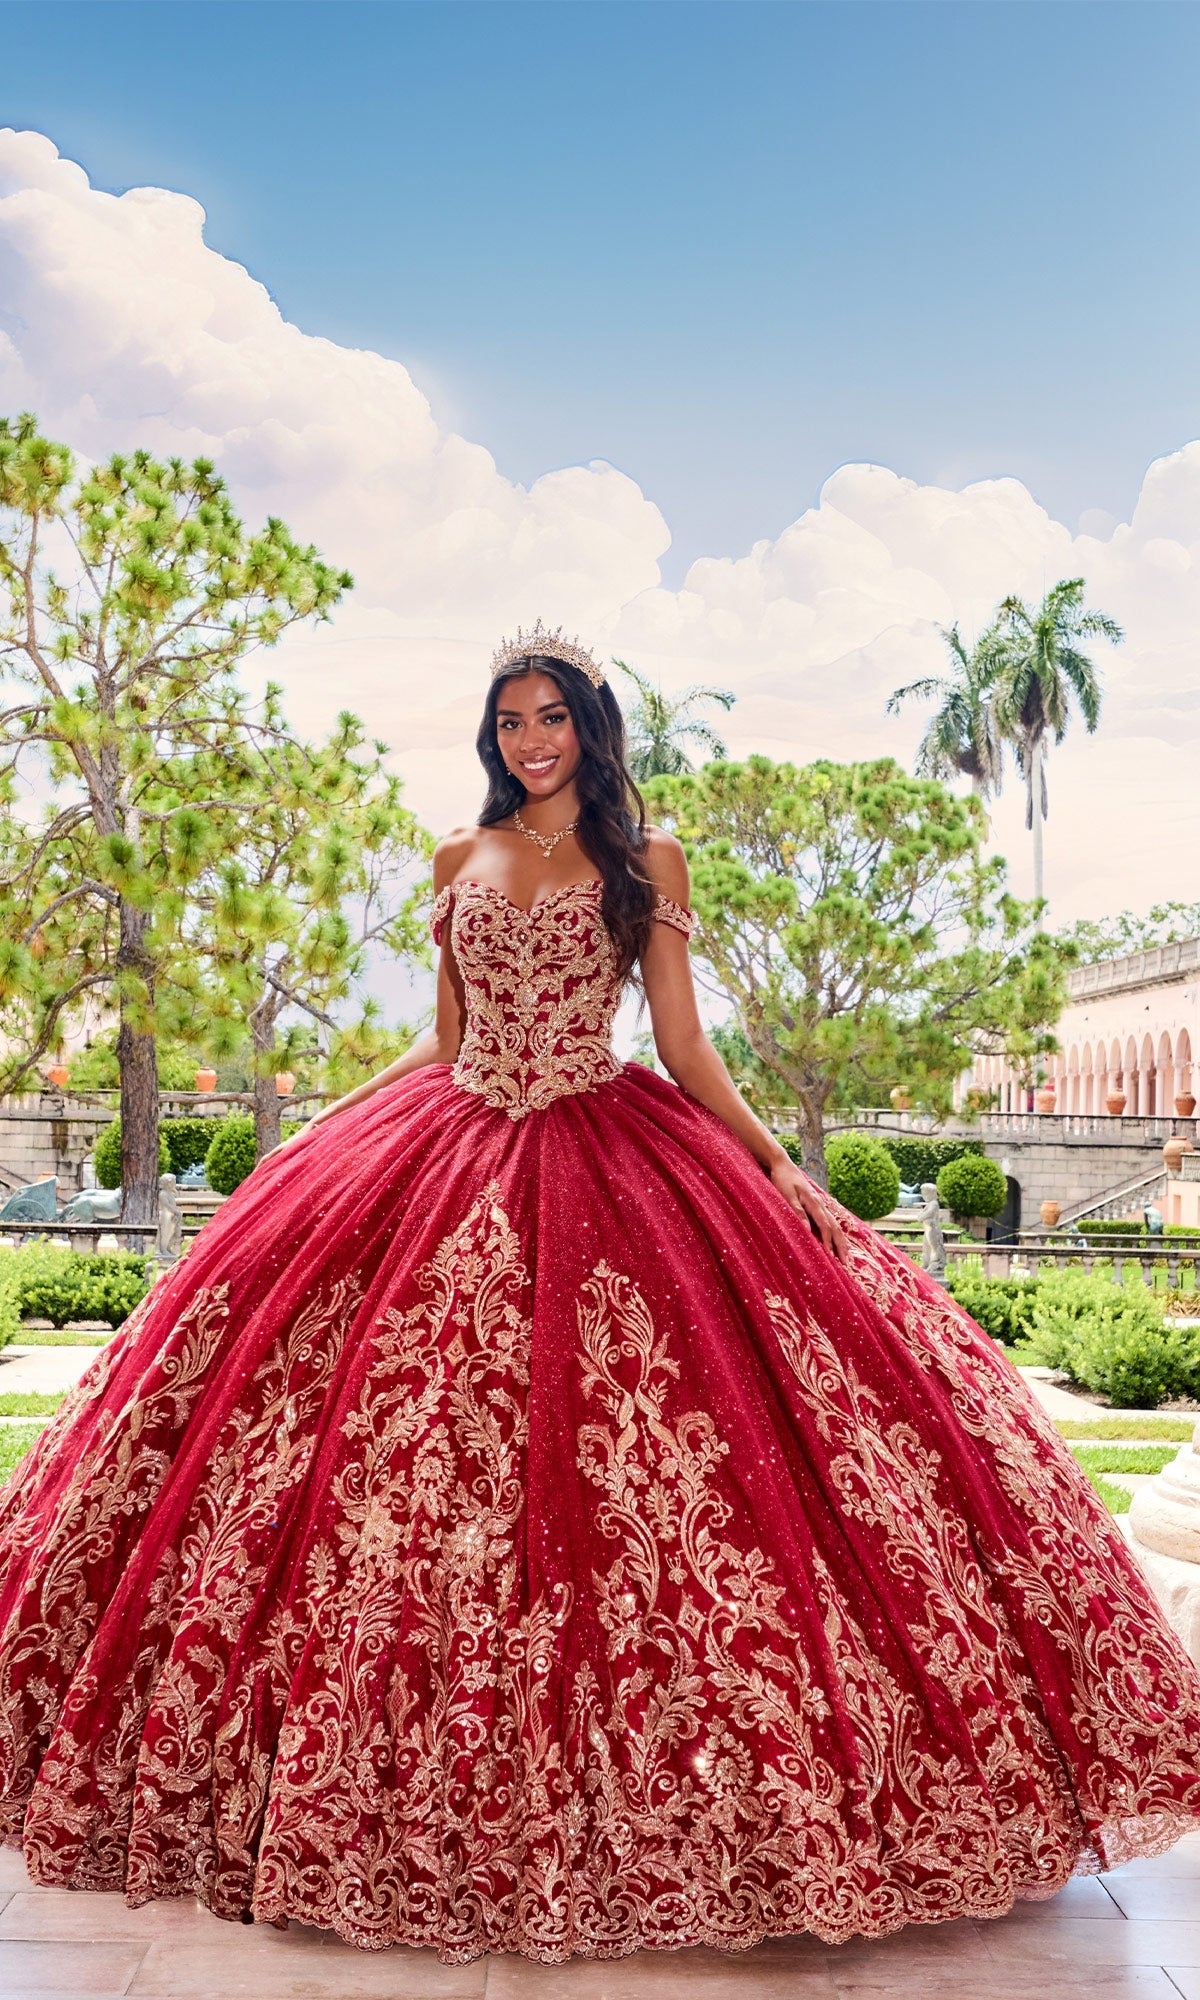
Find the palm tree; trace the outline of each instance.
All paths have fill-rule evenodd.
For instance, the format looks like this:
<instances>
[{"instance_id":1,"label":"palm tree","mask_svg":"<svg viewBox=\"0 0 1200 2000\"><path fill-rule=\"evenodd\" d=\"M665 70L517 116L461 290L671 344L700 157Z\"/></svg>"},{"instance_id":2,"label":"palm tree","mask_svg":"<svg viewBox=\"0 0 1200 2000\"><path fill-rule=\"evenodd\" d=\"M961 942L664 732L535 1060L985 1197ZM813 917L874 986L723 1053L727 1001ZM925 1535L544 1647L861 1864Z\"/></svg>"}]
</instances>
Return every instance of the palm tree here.
<instances>
[{"instance_id":1,"label":"palm tree","mask_svg":"<svg viewBox=\"0 0 1200 2000\"><path fill-rule=\"evenodd\" d=\"M1012 744L1026 788L1026 826L1033 833L1034 893L1040 901L1044 896L1043 824L1049 811L1045 764L1049 734L1059 744L1065 735L1073 705L1077 705L1089 734L1097 727L1102 699L1099 672L1079 642L1099 637L1118 644L1124 636L1118 624L1104 613L1084 610L1085 579L1077 578L1056 583L1036 609L1015 596L1006 599L999 608L989 647L994 688L992 707L1000 736Z\"/></svg>"},{"instance_id":2,"label":"palm tree","mask_svg":"<svg viewBox=\"0 0 1200 2000\"><path fill-rule=\"evenodd\" d=\"M628 761L633 776L639 783L657 775L681 775L695 769L683 746L687 742L701 746L709 758L723 758L727 747L709 724L694 711L701 702L714 702L727 711L732 707L735 697L730 691L698 686L685 689L676 697L669 696L620 659L613 662L628 677L636 691L636 699L626 715L629 744Z\"/></svg>"},{"instance_id":3,"label":"palm tree","mask_svg":"<svg viewBox=\"0 0 1200 2000\"><path fill-rule=\"evenodd\" d=\"M907 699L932 700L939 704L924 732L917 750L916 774L941 781L959 775L969 776L973 790L982 801L1000 792L1002 778L1002 743L993 713L990 695L991 678L994 672L989 633L968 653L956 624L949 628L937 627L950 655L950 672L945 676L928 676L893 692L887 704L887 713L896 714Z\"/></svg>"}]
</instances>

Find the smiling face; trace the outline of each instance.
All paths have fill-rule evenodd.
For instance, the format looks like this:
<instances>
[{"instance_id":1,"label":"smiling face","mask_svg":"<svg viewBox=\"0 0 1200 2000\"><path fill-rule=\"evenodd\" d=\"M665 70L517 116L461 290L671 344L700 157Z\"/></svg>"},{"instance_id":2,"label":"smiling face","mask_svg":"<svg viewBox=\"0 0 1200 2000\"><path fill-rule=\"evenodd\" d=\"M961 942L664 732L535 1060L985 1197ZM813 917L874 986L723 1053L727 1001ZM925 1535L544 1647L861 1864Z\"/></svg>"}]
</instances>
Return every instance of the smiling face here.
<instances>
[{"instance_id":1,"label":"smiling face","mask_svg":"<svg viewBox=\"0 0 1200 2000\"><path fill-rule=\"evenodd\" d=\"M571 713L555 680L545 673L533 671L507 679L501 687L496 712L497 746L508 770L523 787L529 800L550 799L576 776L582 754Z\"/></svg>"}]
</instances>

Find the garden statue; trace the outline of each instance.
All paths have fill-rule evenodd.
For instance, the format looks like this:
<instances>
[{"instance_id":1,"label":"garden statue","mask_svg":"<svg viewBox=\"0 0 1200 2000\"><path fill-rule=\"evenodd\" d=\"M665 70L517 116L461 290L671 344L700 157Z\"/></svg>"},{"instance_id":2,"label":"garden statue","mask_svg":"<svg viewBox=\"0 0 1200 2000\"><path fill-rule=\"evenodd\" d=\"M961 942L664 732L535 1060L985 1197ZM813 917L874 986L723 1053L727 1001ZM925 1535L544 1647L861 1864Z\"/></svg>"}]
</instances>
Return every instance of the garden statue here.
<instances>
[{"instance_id":1,"label":"garden statue","mask_svg":"<svg viewBox=\"0 0 1200 2000\"><path fill-rule=\"evenodd\" d=\"M64 1223L112 1222L119 1219L121 1206L121 1190L88 1189L82 1190L70 1198L58 1219Z\"/></svg>"},{"instance_id":2,"label":"garden statue","mask_svg":"<svg viewBox=\"0 0 1200 2000\"><path fill-rule=\"evenodd\" d=\"M179 1204L176 1176L172 1173L160 1175L159 1186L158 1221L156 1256L160 1263L172 1265L181 1255L183 1236L183 1222Z\"/></svg>"},{"instance_id":3,"label":"garden statue","mask_svg":"<svg viewBox=\"0 0 1200 2000\"><path fill-rule=\"evenodd\" d=\"M1143 1211L1146 1231L1149 1236L1162 1236L1164 1232L1164 1223L1161 1210L1155 1204L1146 1204Z\"/></svg>"},{"instance_id":4,"label":"garden statue","mask_svg":"<svg viewBox=\"0 0 1200 2000\"><path fill-rule=\"evenodd\" d=\"M923 1200L922 1216L924 1225L922 1264L925 1271L937 1282L946 1284L946 1252L941 1210L937 1187L932 1181L921 1184L920 1192Z\"/></svg>"},{"instance_id":5,"label":"garden statue","mask_svg":"<svg viewBox=\"0 0 1200 2000\"><path fill-rule=\"evenodd\" d=\"M52 1174L17 1190L0 1208L0 1223L54 1222L57 1218L57 1180Z\"/></svg>"}]
</instances>

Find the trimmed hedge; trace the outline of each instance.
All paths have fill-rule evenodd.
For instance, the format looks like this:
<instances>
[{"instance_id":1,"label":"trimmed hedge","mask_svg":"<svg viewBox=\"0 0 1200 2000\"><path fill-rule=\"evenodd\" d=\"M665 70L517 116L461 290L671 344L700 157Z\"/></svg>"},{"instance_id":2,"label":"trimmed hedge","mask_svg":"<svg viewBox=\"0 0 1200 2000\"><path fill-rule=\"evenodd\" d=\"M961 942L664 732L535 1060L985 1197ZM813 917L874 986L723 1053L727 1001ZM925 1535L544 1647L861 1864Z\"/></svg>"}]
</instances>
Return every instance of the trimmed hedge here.
<instances>
[{"instance_id":1,"label":"trimmed hedge","mask_svg":"<svg viewBox=\"0 0 1200 2000\"><path fill-rule=\"evenodd\" d=\"M255 1128L253 1118L242 1115L229 1115L214 1124L210 1122L211 1141L205 1156L206 1175L210 1188L223 1195L230 1195L252 1171L256 1162ZM281 1123L281 1136L286 1138L299 1129L300 1120L286 1120Z\"/></svg>"},{"instance_id":2,"label":"trimmed hedge","mask_svg":"<svg viewBox=\"0 0 1200 2000\"><path fill-rule=\"evenodd\" d=\"M1033 1305L1038 1289L1038 1279L986 1279L979 1270L959 1264L951 1267L947 1280L947 1287L953 1297L986 1333L1005 1346L1015 1346L1025 1339L1030 1327Z\"/></svg>"},{"instance_id":3,"label":"trimmed hedge","mask_svg":"<svg viewBox=\"0 0 1200 2000\"><path fill-rule=\"evenodd\" d=\"M146 1258L131 1254L103 1255L74 1252L42 1241L25 1244L17 1250L0 1252L0 1290L15 1303L16 1317L49 1319L56 1328L76 1319L103 1320L112 1327L119 1327L147 1291Z\"/></svg>"},{"instance_id":4,"label":"trimmed hedge","mask_svg":"<svg viewBox=\"0 0 1200 2000\"><path fill-rule=\"evenodd\" d=\"M879 1142L895 1161L902 1183L917 1187L926 1182L936 1183L941 1168L963 1157L983 1155L983 1141L940 1139L887 1135L880 1138Z\"/></svg>"},{"instance_id":5,"label":"trimmed hedge","mask_svg":"<svg viewBox=\"0 0 1200 2000\"><path fill-rule=\"evenodd\" d=\"M984 1156L965 1156L946 1164L938 1174L936 1183L939 1199L957 1219L986 1218L1000 1213L1007 1201L1007 1180L999 1164Z\"/></svg>"},{"instance_id":6,"label":"trimmed hedge","mask_svg":"<svg viewBox=\"0 0 1200 2000\"><path fill-rule=\"evenodd\" d=\"M858 1134L839 1134L827 1141L826 1152L830 1193L857 1217L869 1222L890 1213L898 1202L901 1177L895 1161L877 1140Z\"/></svg>"},{"instance_id":7,"label":"trimmed hedge","mask_svg":"<svg viewBox=\"0 0 1200 2000\"><path fill-rule=\"evenodd\" d=\"M1040 1279L1032 1309L1026 1355L1029 1361L1060 1370L1070 1379L1108 1397L1114 1407L1155 1408L1166 1399L1200 1393L1200 1329L1165 1326L1157 1296L1138 1281L1121 1285L1101 1275L1068 1269Z\"/></svg>"}]
</instances>

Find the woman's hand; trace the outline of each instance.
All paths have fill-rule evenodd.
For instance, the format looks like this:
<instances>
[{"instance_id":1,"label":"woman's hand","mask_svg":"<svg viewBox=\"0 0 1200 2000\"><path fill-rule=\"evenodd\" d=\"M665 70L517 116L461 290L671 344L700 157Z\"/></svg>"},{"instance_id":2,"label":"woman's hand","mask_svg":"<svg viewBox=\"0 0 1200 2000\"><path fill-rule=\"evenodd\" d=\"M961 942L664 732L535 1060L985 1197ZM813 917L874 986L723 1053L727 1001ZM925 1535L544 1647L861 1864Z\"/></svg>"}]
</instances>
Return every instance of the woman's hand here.
<instances>
[{"instance_id":1,"label":"woman's hand","mask_svg":"<svg viewBox=\"0 0 1200 2000\"><path fill-rule=\"evenodd\" d=\"M790 1207L805 1218L829 1254L845 1265L849 1260L849 1249L847 1240L831 1204L781 1148L778 1156L772 1160L769 1170L771 1180Z\"/></svg>"}]
</instances>

